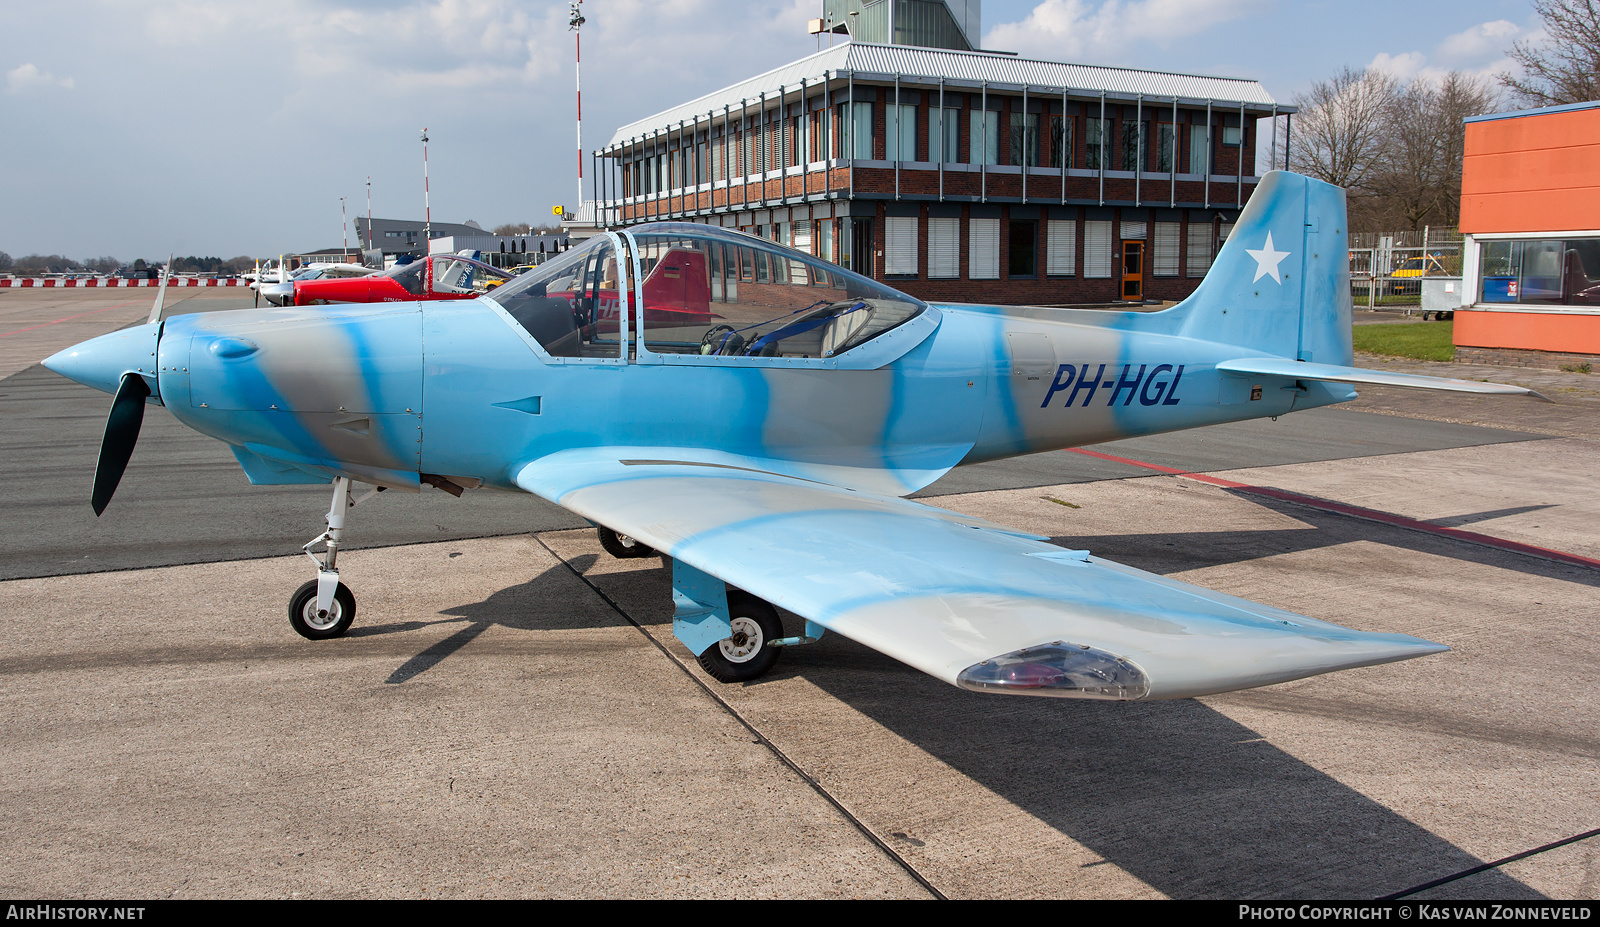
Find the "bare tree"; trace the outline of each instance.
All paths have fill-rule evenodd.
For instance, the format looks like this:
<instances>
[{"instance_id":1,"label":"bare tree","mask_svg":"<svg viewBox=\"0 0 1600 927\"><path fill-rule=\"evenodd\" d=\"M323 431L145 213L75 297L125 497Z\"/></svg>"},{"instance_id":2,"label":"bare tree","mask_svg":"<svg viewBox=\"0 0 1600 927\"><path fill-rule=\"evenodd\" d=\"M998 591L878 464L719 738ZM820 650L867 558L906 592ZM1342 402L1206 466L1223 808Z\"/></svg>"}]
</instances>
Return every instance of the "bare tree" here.
<instances>
[{"instance_id":1,"label":"bare tree","mask_svg":"<svg viewBox=\"0 0 1600 927\"><path fill-rule=\"evenodd\" d=\"M1453 228L1459 224L1465 130L1465 121L1468 117L1496 112L1502 105L1502 92L1488 77L1451 72L1438 83L1435 98L1435 120L1438 127L1444 193L1440 205L1439 225Z\"/></svg>"},{"instance_id":2,"label":"bare tree","mask_svg":"<svg viewBox=\"0 0 1600 927\"><path fill-rule=\"evenodd\" d=\"M1361 73L1347 67L1330 80L1316 83L1305 93L1296 96L1293 101L1300 113L1296 121L1296 142L1289 162L1293 170L1357 192L1365 190L1385 140L1386 121L1398 91L1398 84L1391 75L1370 69Z\"/></svg>"},{"instance_id":3,"label":"bare tree","mask_svg":"<svg viewBox=\"0 0 1600 927\"><path fill-rule=\"evenodd\" d=\"M1534 107L1600 100L1600 0L1533 0L1534 9L1543 20L1547 42L1516 42L1507 54L1523 68L1524 76L1503 75L1500 81L1524 103Z\"/></svg>"},{"instance_id":4,"label":"bare tree","mask_svg":"<svg viewBox=\"0 0 1600 927\"><path fill-rule=\"evenodd\" d=\"M1365 204L1377 218L1389 227L1421 228L1425 224L1452 226L1458 221L1465 117L1494 111L1497 101L1495 89L1487 78L1452 71L1440 79L1419 78L1395 94L1384 120L1383 139L1367 185L1373 200Z\"/></svg>"},{"instance_id":5,"label":"bare tree","mask_svg":"<svg viewBox=\"0 0 1600 927\"><path fill-rule=\"evenodd\" d=\"M493 234L499 236L517 236L527 234L530 228L529 223L510 223L497 226L493 229Z\"/></svg>"}]
</instances>

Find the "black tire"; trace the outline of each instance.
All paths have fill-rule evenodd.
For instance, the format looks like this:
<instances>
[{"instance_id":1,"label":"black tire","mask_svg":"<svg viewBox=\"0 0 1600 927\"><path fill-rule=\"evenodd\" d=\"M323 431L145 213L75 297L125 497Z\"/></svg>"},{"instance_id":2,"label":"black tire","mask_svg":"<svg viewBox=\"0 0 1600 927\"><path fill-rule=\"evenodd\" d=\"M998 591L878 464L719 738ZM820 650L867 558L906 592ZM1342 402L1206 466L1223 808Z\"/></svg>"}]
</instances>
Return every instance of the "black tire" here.
<instances>
[{"instance_id":1,"label":"black tire","mask_svg":"<svg viewBox=\"0 0 1600 927\"><path fill-rule=\"evenodd\" d=\"M291 625L298 634L310 640L325 640L339 637L345 634L355 617L356 606L353 594L341 581L337 587L332 608L328 616L320 617L316 614L317 580L313 579L299 587L290 600L288 612Z\"/></svg>"},{"instance_id":2,"label":"black tire","mask_svg":"<svg viewBox=\"0 0 1600 927\"><path fill-rule=\"evenodd\" d=\"M602 547L611 555L620 559L642 558L655 555L656 550L630 537L601 526L596 529Z\"/></svg>"},{"instance_id":3,"label":"black tire","mask_svg":"<svg viewBox=\"0 0 1600 927\"><path fill-rule=\"evenodd\" d=\"M781 621L772 605L748 593L735 590L728 592L729 615L735 632L733 636L706 649L698 658L703 669L718 681L726 683L744 682L761 677L771 670L778 658L780 648L773 647L770 642L783 636Z\"/></svg>"}]
</instances>

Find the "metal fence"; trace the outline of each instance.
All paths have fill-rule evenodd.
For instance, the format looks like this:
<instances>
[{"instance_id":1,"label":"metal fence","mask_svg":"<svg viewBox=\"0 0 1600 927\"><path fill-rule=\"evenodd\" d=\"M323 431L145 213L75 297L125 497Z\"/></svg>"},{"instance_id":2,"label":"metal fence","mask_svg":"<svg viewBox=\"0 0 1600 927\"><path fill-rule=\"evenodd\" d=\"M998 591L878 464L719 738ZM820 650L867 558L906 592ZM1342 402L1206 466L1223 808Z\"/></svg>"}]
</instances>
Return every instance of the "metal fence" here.
<instances>
[{"instance_id":1,"label":"metal fence","mask_svg":"<svg viewBox=\"0 0 1600 927\"><path fill-rule=\"evenodd\" d=\"M1457 229L1424 229L1387 233L1351 233L1349 237L1350 279L1354 304L1368 309L1399 309L1409 314L1421 309L1422 276L1461 276L1463 237Z\"/></svg>"}]
</instances>

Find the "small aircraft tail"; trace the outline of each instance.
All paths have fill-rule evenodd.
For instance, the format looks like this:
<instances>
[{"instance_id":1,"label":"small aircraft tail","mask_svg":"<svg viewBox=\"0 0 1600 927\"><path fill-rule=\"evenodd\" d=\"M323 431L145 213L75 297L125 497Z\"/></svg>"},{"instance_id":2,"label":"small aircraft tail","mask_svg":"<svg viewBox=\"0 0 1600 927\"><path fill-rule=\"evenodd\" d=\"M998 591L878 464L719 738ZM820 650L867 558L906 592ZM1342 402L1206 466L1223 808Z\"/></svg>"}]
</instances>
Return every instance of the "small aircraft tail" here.
<instances>
[{"instance_id":1,"label":"small aircraft tail","mask_svg":"<svg viewBox=\"0 0 1600 927\"><path fill-rule=\"evenodd\" d=\"M1399 374L1353 367L1352 318L1345 195L1341 188L1293 173L1275 170L1263 177L1205 278L1190 297L1172 309L1135 319L1134 325L1241 348L1241 357L1217 365L1225 372L1293 377L1297 379L1446 391L1529 396L1550 401L1533 390L1512 385Z\"/></svg>"},{"instance_id":2,"label":"small aircraft tail","mask_svg":"<svg viewBox=\"0 0 1600 927\"><path fill-rule=\"evenodd\" d=\"M1353 358L1351 339L1352 309L1348 272L1346 204L1342 188L1296 174L1276 170L1264 175L1201 284L1188 299L1159 316L1170 316L1171 333L1310 362L1348 366Z\"/></svg>"}]
</instances>

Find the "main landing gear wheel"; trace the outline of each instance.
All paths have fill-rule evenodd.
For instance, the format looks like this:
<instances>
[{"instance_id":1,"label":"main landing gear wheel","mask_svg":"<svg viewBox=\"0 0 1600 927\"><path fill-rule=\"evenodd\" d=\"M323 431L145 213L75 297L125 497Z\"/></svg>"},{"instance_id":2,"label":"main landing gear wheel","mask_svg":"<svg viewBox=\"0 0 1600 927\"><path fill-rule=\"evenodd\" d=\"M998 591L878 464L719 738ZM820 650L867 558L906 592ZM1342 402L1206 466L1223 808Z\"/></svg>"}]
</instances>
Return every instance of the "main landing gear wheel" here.
<instances>
[{"instance_id":1,"label":"main landing gear wheel","mask_svg":"<svg viewBox=\"0 0 1600 927\"><path fill-rule=\"evenodd\" d=\"M318 640L336 638L345 634L355 617L356 606L353 594L342 582L338 584L332 605L328 612L320 614L317 608L318 580L311 580L299 587L292 597L288 607L289 620L295 631L307 639Z\"/></svg>"},{"instance_id":2,"label":"main landing gear wheel","mask_svg":"<svg viewBox=\"0 0 1600 927\"><path fill-rule=\"evenodd\" d=\"M605 527L597 527L597 533L602 547L611 555L620 559L642 558L652 556L656 553L654 549L627 535L621 534Z\"/></svg>"},{"instance_id":3,"label":"main landing gear wheel","mask_svg":"<svg viewBox=\"0 0 1600 927\"><path fill-rule=\"evenodd\" d=\"M778 659L779 650L770 643L783 637L783 629L776 611L771 604L745 592L730 591L727 598L733 635L709 647L698 658L703 669L720 682L729 683L753 680L768 673Z\"/></svg>"}]
</instances>

